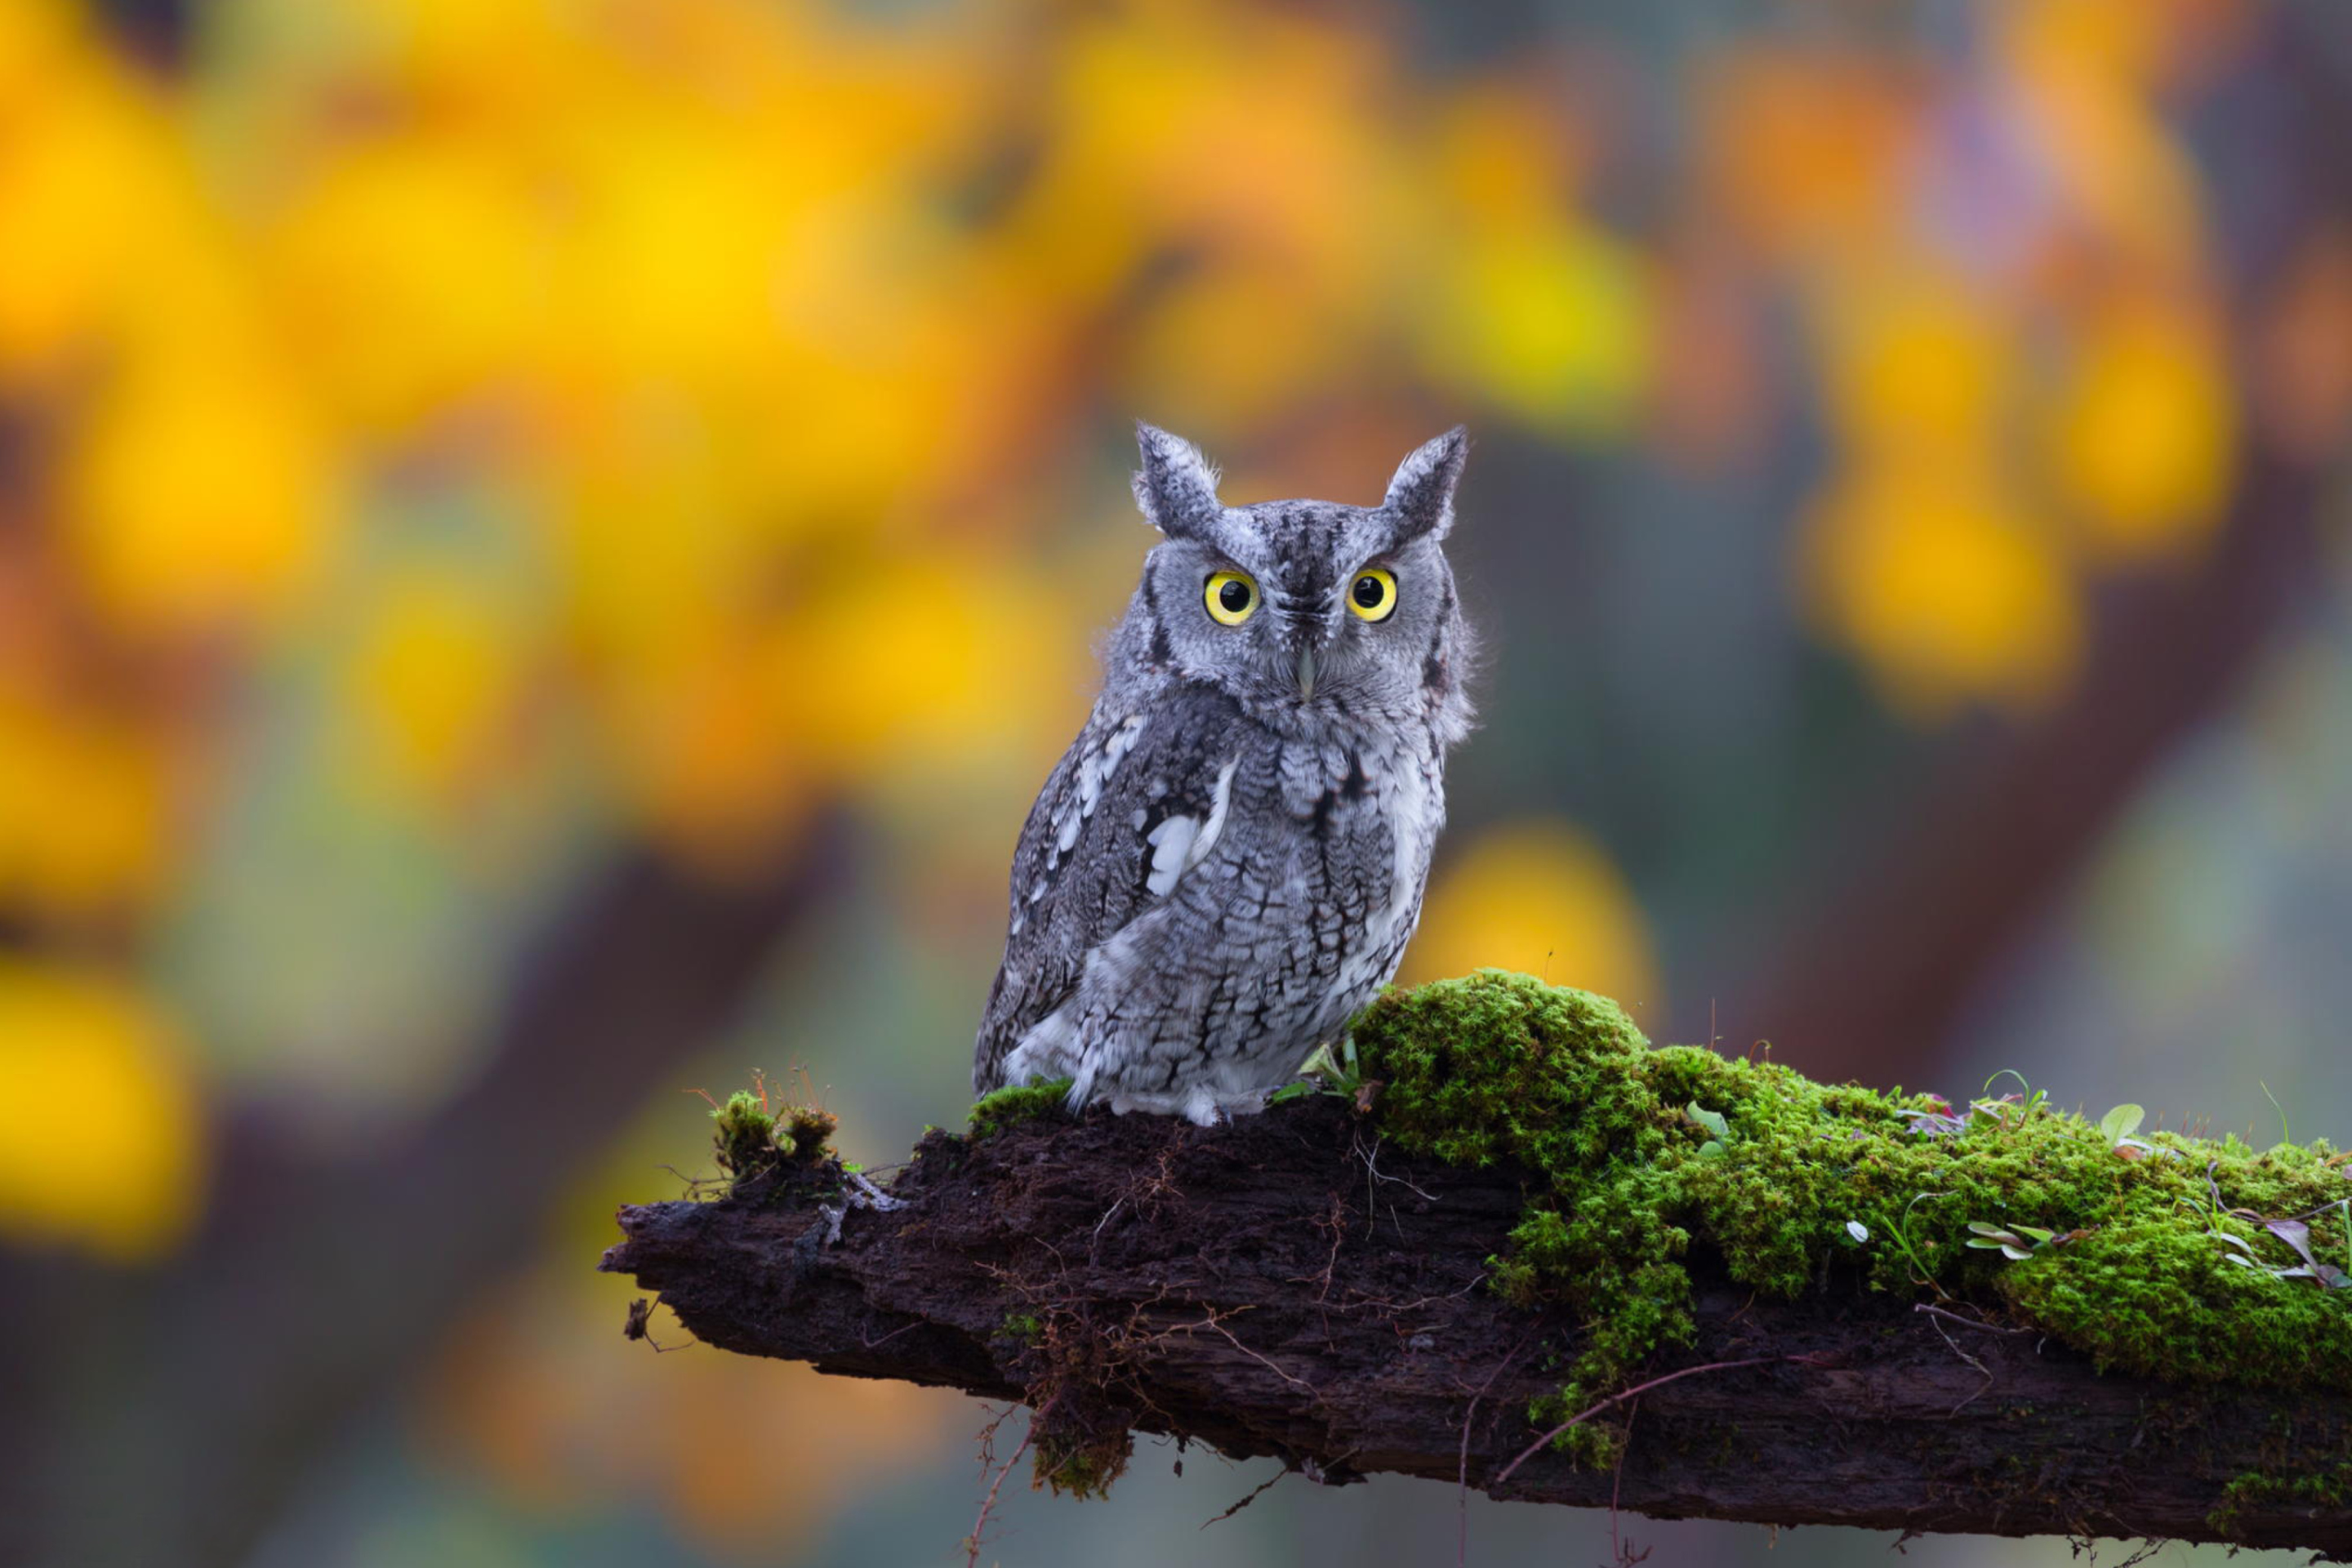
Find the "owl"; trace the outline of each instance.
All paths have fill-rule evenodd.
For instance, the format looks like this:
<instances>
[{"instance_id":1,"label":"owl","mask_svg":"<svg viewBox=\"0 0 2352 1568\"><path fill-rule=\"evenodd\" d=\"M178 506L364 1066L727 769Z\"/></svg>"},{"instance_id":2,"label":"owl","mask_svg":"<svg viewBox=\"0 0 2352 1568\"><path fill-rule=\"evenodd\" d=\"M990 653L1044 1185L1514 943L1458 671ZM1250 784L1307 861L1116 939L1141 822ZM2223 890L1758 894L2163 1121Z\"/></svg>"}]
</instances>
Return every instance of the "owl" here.
<instances>
[{"instance_id":1,"label":"owl","mask_svg":"<svg viewBox=\"0 0 2352 1568\"><path fill-rule=\"evenodd\" d=\"M1109 638L1100 698L1033 806L1014 852L1007 942L975 1042L975 1089L1068 1077L1073 1108L1106 1099L1115 1110L1178 1113L1202 1124L1257 1108L1388 982L1417 922L1433 848L1444 821L1444 762L1471 725L1464 682L1471 640L1444 549L1468 443L1458 427L1405 457L1377 508L1293 500L1228 508L1218 499L1215 472L1191 444L1144 424L1134 496L1159 533L1125 616Z\"/></svg>"}]
</instances>

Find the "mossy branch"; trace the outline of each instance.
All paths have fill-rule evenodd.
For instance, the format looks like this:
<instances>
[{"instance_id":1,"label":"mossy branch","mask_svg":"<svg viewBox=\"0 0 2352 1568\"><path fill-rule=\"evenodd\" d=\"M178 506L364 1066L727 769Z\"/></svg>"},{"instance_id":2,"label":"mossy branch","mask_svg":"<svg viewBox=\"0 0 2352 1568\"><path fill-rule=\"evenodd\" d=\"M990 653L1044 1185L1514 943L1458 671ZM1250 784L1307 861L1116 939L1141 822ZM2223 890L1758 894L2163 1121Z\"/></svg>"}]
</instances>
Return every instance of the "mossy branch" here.
<instances>
[{"instance_id":1,"label":"mossy branch","mask_svg":"<svg viewBox=\"0 0 2352 1568\"><path fill-rule=\"evenodd\" d=\"M1214 1130L1146 1116L1068 1119L1042 1099L994 1104L966 1138L932 1131L884 1193L804 1146L792 1162L751 1162L725 1198L627 1208L604 1268L635 1274L711 1345L1029 1403L1041 1481L1091 1494L1116 1479L1134 1429L1204 1442L1235 1457L1272 1455L1327 1482L1382 1469L1475 1485L1497 1496L1770 1523L2228 1541L2352 1552L2352 1289L2332 1289L2352 1184L2326 1145L2255 1151L2060 1114L2029 1093L1955 1109L1926 1098L1817 1085L1784 1070L1685 1047L1650 1048L1604 1000L1493 973L1389 998L1358 1026L1362 1079Z\"/></svg>"}]
</instances>

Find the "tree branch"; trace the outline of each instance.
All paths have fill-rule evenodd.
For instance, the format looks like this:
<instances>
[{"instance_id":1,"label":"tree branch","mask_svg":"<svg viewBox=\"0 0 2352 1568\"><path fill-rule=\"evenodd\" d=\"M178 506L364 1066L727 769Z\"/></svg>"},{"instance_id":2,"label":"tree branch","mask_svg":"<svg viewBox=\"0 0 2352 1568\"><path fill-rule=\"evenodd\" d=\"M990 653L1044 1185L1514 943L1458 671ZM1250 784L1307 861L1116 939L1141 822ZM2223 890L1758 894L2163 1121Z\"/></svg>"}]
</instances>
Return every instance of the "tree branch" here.
<instances>
[{"instance_id":1,"label":"tree branch","mask_svg":"<svg viewBox=\"0 0 2352 1568\"><path fill-rule=\"evenodd\" d=\"M0 1274L32 1326L1 1354L0 1439L7 1477L0 1486L0 1559L100 1564L239 1563L305 1473L303 1464L408 1372L462 1304L514 1261L549 1204L665 1072L731 1021L780 934L839 874L838 823L824 823L796 857L729 889L692 879L646 849L626 849L590 879L518 963L478 1076L404 1139L344 1156L301 1148L280 1121L248 1110L230 1121L205 1226L178 1262L149 1277L21 1265Z\"/></svg>"},{"instance_id":2,"label":"tree branch","mask_svg":"<svg viewBox=\"0 0 2352 1568\"><path fill-rule=\"evenodd\" d=\"M1693 1344L1645 1381L1620 1476L1530 1446L1529 1399L1555 1388L1573 1326L1508 1307L1482 1286L1524 1198L1516 1172L1459 1169L1406 1158L1328 1098L1214 1130L1146 1116L1016 1125L982 1141L930 1133L889 1189L900 1207L852 1210L827 1242L842 1180L830 1163L753 1181L723 1200L628 1206L604 1269L635 1275L709 1344L743 1353L806 1361L825 1372L940 1385L1038 1407L1039 1452L1130 1428L1206 1443L1235 1458L1274 1456L1327 1483L1383 1470L1466 1483L1504 1498L1627 1508L1648 1515L1938 1531L2146 1536L2352 1552L2352 1510L2233 1478L2326 1471L2352 1449L2352 1398L2168 1385L2098 1375L2081 1356L2030 1333L1967 1334L1963 1355L1941 1322L1897 1299L1830 1288L1795 1303L1750 1300L1695 1258L1699 1331Z\"/></svg>"}]
</instances>

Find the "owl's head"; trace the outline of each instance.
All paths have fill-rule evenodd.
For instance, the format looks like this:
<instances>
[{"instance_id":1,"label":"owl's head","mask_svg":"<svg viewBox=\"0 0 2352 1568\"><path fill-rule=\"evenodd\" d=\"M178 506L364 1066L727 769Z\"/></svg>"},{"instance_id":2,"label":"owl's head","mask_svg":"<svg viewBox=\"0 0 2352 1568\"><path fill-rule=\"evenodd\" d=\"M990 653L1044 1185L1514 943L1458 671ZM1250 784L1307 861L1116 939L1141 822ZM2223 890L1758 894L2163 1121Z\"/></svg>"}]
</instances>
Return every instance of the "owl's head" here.
<instances>
[{"instance_id":1,"label":"owl's head","mask_svg":"<svg viewBox=\"0 0 2352 1568\"><path fill-rule=\"evenodd\" d=\"M1215 685L1265 719L1320 714L1399 720L1428 714L1455 739L1469 717L1460 689L1468 637L1442 544L1454 521L1454 493L1466 458L1467 433L1458 426L1406 456L1377 507L1362 508L1319 500L1279 500L1227 508L1216 494L1216 472L1191 444L1147 424L1138 426L1142 459L1133 488L1144 515L1165 537L1150 555L1126 630L1137 637L1121 653L1181 678Z\"/></svg>"}]
</instances>

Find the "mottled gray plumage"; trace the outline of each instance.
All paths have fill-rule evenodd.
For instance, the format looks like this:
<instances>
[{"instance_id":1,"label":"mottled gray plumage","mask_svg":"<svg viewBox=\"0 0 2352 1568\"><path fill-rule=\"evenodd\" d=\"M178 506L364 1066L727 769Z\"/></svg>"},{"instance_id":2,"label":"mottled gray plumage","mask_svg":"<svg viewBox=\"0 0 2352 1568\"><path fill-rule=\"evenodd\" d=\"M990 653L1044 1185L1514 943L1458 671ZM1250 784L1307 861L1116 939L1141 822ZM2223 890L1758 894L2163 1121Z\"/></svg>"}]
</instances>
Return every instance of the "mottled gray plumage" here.
<instances>
[{"instance_id":1,"label":"mottled gray plumage","mask_svg":"<svg viewBox=\"0 0 2352 1568\"><path fill-rule=\"evenodd\" d=\"M1258 1105L1388 981L1417 921L1431 852L1444 819L1443 762L1470 726L1464 679L1470 641L1443 549L1467 445L1458 427L1408 456L1376 509L1296 500L1228 509L1216 497L1214 472L1188 443L1144 425L1135 496L1162 536L1108 649L1105 686L1082 732L1047 779L1014 854L1007 947L975 1045L975 1088L1070 1076L1073 1105L1108 1098L1116 1108L1182 1113L1200 1122Z\"/></svg>"}]
</instances>

